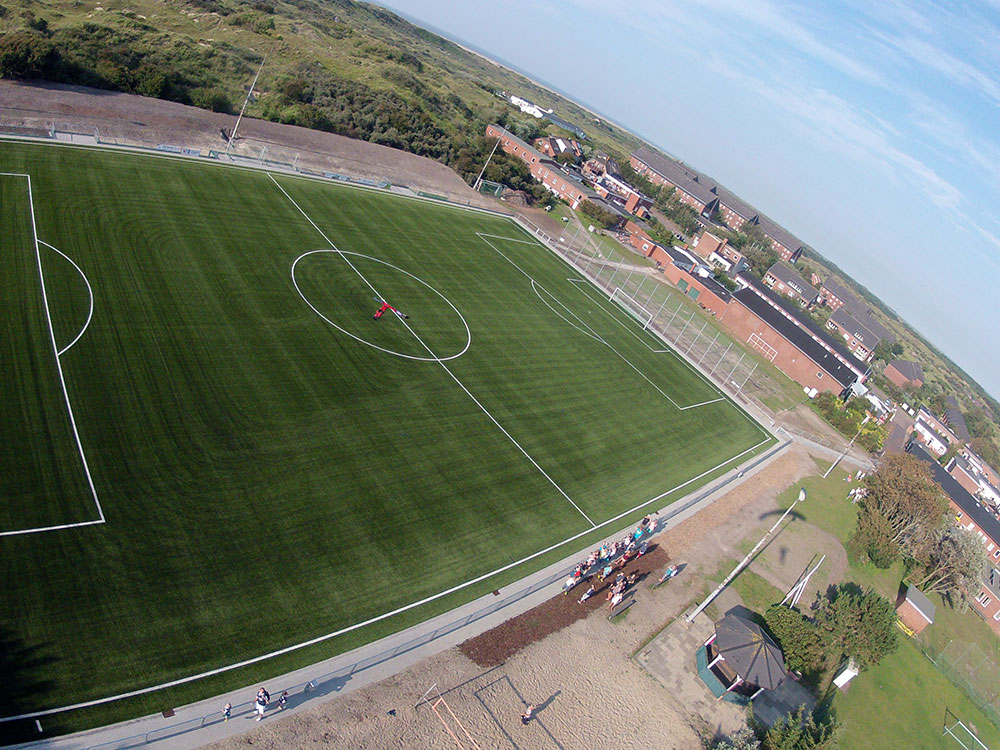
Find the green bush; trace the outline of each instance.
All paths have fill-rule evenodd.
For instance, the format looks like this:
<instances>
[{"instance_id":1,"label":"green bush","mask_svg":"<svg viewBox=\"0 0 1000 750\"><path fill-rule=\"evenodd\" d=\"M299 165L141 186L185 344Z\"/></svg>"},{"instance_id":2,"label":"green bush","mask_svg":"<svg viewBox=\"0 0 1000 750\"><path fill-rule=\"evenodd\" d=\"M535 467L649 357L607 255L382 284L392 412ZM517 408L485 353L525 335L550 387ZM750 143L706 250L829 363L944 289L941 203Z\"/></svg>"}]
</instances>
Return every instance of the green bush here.
<instances>
[{"instance_id":1,"label":"green bush","mask_svg":"<svg viewBox=\"0 0 1000 750\"><path fill-rule=\"evenodd\" d=\"M779 604L774 604L767 609L764 616L767 627L781 648L788 668L801 673L812 682L822 670L825 656L823 647L817 627L797 611Z\"/></svg>"}]
</instances>

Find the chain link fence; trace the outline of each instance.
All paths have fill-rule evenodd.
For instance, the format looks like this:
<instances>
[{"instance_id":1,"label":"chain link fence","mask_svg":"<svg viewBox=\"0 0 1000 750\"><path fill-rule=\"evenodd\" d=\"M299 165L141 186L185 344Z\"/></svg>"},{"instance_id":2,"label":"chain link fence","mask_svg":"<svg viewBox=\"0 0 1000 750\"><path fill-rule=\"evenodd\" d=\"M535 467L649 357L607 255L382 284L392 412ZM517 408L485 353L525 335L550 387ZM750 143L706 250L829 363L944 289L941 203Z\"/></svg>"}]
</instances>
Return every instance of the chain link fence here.
<instances>
[{"instance_id":1,"label":"chain link fence","mask_svg":"<svg viewBox=\"0 0 1000 750\"><path fill-rule=\"evenodd\" d=\"M1000 682L996 679L1000 672L996 653L987 653L979 644L950 640L945 643L941 636L935 636L933 629L927 629L917 636L917 643L922 652L943 675L965 692L969 699L995 724L1000 725Z\"/></svg>"}]
</instances>

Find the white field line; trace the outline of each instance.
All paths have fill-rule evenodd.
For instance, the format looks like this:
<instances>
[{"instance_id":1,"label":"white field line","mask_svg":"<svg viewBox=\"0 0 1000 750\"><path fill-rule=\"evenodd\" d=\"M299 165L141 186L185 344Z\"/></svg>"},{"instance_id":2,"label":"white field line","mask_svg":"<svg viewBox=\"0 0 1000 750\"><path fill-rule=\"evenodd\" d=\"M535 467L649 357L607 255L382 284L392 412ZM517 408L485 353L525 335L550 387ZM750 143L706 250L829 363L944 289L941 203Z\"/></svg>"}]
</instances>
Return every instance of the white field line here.
<instances>
[{"instance_id":1,"label":"white field line","mask_svg":"<svg viewBox=\"0 0 1000 750\"><path fill-rule=\"evenodd\" d=\"M485 237L512 242L536 246L540 245L537 241L518 238L514 238L491 234L477 232L476 234L481 237Z\"/></svg>"},{"instance_id":2,"label":"white field line","mask_svg":"<svg viewBox=\"0 0 1000 750\"><path fill-rule=\"evenodd\" d=\"M677 359L700 378L713 390L720 393L723 392L702 373L692 365L677 351L673 347L665 350L652 350L655 351L663 351L672 353ZM599 289L606 294L606 292L595 284L585 279L568 279L572 282L584 293L593 300L593 296L584 289L592 287ZM610 311L604 310L635 336L639 338L627 325L610 313ZM665 336L657 334L656 330L648 329L645 330L651 330L652 334L669 345L671 343L665 340ZM612 295L608 294L608 299L612 300Z\"/></svg>"},{"instance_id":3,"label":"white field line","mask_svg":"<svg viewBox=\"0 0 1000 750\"><path fill-rule=\"evenodd\" d=\"M609 343L598 335L588 324L573 313L561 301L560 304L584 326L594 333L594 337L606 346L676 408L681 411L725 400L724 397L685 406L681 406L668 394L664 391L626 357ZM542 285L485 237L480 233L476 233L483 241L524 275L532 284L546 293L554 300L559 300ZM613 319L620 323L617 319L612 315ZM635 334L630 329L626 328L631 333Z\"/></svg>"},{"instance_id":4,"label":"white field line","mask_svg":"<svg viewBox=\"0 0 1000 750\"><path fill-rule=\"evenodd\" d=\"M546 479L592 526L596 528L596 524L534 459L454 374L444 361L437 357L431 349L403 318L396 317L416 339L419 343L469 397ZM274 178L270 173L269 176L276 186L327 242L351 267L379 299L385 299L371 283L319 228L315 223Z\"/></svg>"},{"instance_id":5,"label":"white field line","mask_svg":"<svg viewBox=\"0 0 1000 750\"><path fill-rule=\"evenodd\" d=\"M540 292L544 290L546 294L550 294L543 289L532 279L531 284L532 288L535 292L541 302L553 312L557 316L573 328L577 329L586 336L602 344L607 343L597 335L591 331L586 330L564 316L543 297ZM579 321L579 317L567 309L563 303L553 297L553 300L565 309Z\"/></svg>"},{"instance_id":6,"label":"white field line","mask_svg":"<svg viewBox=\"0 0 1000 750\"><path fill-rule=\"evenodd\" d=\"M47 297L47 293L42 265L34 208L30 174L0 173L0 176L9 176L24 177L27 181L30 214L39 275L44 307L59 378L76 444L79 452L89 488L93 497L99 516L98 520L0 532L0 537L60 530L105 523L105 518L93 480L76 423L61 364L60 355L56 341Z\"/></svg>"},{"instance_id":7,"label":"white field line","mask_svg":"<svg viewBox=\"0 0 1000 750\"><path fill-rule=\"evenodd\" d=\"M167 682L107 697L15 716L0 717L0 724L13 721L36 718L108 703L173 687L244 667L323 642L381 621L449 595L553 551L642 509L656 502L753 451L768 442L769 436L757 444L737 454L672 488L590 528L573 535L513 562L425 598L363 621L312 639L229 665Z\"/></svg>"},{"instance_id":8,"label":"white field line","mask_svg":"<svg viewBox=\"0 0 1000 750\"><path fill-rule=\"evenodd\" d=\"M92 287L86 275L75 261L57 248L50 244L39 240L39 244L43 245L56 252L70 262L76 269L83 279L87 287L89 296L89 309L86 321L81 329L73 340L56 353L60 356L73 346L80 339L90 323L94 312L94 296Z\"/></svg>"}]
</instances>

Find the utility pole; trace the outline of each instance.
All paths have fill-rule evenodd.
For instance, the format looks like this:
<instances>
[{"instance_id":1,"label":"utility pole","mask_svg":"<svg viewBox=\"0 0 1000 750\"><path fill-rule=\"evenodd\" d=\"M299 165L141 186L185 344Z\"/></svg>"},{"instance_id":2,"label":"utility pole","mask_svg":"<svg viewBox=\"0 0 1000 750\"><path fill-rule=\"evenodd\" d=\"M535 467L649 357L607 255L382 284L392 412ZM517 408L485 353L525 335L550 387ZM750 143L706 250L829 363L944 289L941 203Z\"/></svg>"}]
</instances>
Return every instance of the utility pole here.
<instances>
[{"instance_id":1,"label":"utility pole","mask_svg":"<svg viewBox=\"0 0 1000 750\"><path fill-rule=\"evenodd\" d=\"M227 144L225 155L228 156L233 142L236 138L238 129L244 114L246 108L252 96L253 90L266 61L266 55L265 55L255 76L243 104L235 126Z\"/></svg>"}]
</instances>

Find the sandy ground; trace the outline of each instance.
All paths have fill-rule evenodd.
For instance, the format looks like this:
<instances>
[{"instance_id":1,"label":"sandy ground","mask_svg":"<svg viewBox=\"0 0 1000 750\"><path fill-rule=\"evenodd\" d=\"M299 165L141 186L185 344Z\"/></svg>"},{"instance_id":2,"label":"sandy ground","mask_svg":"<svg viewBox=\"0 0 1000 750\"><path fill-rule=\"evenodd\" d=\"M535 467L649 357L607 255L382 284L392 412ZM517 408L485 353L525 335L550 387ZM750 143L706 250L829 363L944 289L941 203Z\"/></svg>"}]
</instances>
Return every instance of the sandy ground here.
<instances>
[{"instance_id":1,"label":"sandy ground","mask_svg":"<svg viewBox=\"0 0 1000 750\"><path fill-rule=\"evenodd\" d=\"M58 84L28 83L0 80L0 132L27 130L47 131L52 125L58 130L93 135L97 130L102 141L151 147L164 143L189 148L224 151L227 144L220 131L233 129L235 116L215 113L182 104L133 95ZM446 197L454 201L499 210L505 206L475 192L451 169L433 160L364 141L294 126L244 118L239 130L239 154L257 158L266 145L268 159L290 163L297 157L300 167L377 180L384 178L395 184Z\"/></svg>"},{"instance_id":2,"label":"sandy ground","mask_svg":"<svg viewBox=\"0 0 1000 750\"><path fill-rule=\"evenodd\" d=\"M816 472L816 464L801 449L793 448L766 468L687 521L654 539L676 561L688 564L681 577L654 591L644 583L638 586L637 603L615 622L608 621L603 607L562 630L531 644L495 668L483 669L454 648L422 662L392 677L285 719L273 714L258 726L247 719L247 733L212 746L218 750L249 746L272 749L322 746L360 748L585 748L624 747L701 748L698 729L712 723L710 717L689 716L681 704L634 662L630 657L704 591L703 572L714 570L748 532L754 531L773 511L778 493L802 476ZM436 683L447 704L414 706L422 694ZM784 574L768 569L767 576L786 586L798 574L796 559ZM527 701L538 706L537 720L523 727L519 717Z\"/></svg>"}]
</instances>

